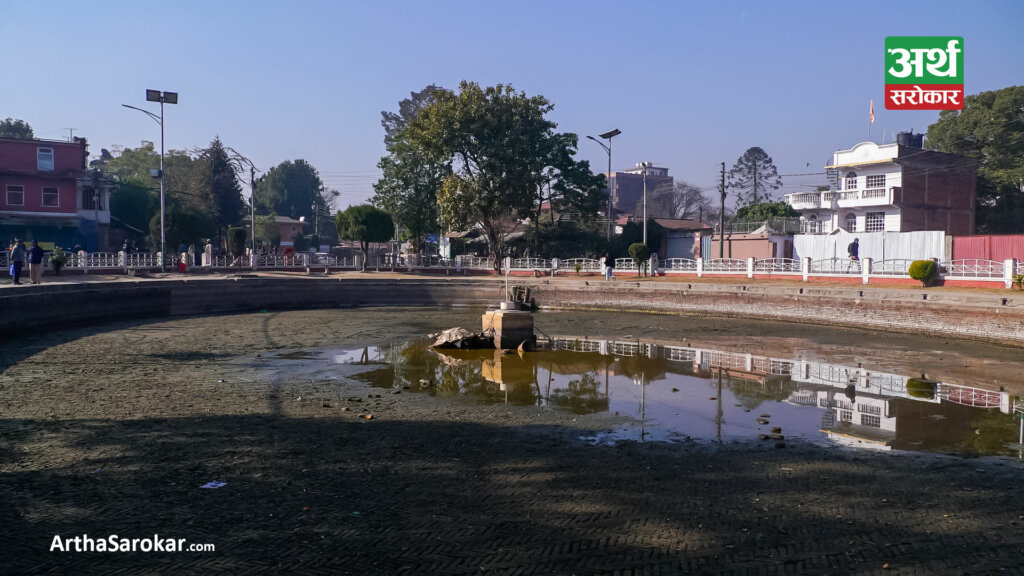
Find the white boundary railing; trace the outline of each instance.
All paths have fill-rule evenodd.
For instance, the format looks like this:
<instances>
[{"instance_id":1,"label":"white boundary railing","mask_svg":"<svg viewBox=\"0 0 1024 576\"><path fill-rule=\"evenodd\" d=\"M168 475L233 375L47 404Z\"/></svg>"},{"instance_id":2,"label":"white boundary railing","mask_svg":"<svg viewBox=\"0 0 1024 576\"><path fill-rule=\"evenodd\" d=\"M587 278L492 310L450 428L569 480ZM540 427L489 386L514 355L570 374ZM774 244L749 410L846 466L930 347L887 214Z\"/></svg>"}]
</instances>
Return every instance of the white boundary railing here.
<instances>
[{"instance_id":1,"label":"white boundary railing","mask_svg":"<svg viewBox=\"0 0 1024 576\"><path fill-rule=\"evenodd\" d=\"M777 258L758 259L754 258L742 259L735 258L707 259L670 258L653 262L652 274L745 275L752 280L761 275L802 275L805 282L811 277L859 278L868 285L872 278L910 279L908 274L912 259L892 259L874 262L869 257L862 260L834 258L820 260ZM495 271L490 257L456 256L454 260L434 255L374 254L368 258L367 268L387 268L397 271L474 271L490 273ZM1024 263L1016 260L997 261L980 259L958 259L939 262L940 280L971 281L993 283L1002 282L1005 288L1011 287L1014 274L1024 274ZM68 261L63 268L87 273L91 269L102 271L159 268L159 254L111 252L86 253L64 252ZM256 255L256 269L276 269L317 267L349 269L361 268L361 254L340 258L330 254L301 253L285 255ZM579 263L581 273L603 273L602 260L584 257L557 259L531 257L512 259L510 271L520 273L527 271L543 274L571 274ZM214 255L205 257L207 263L201 267L189 265L189 269L253 270L252 256L247 255L238 260L229 255ZM618 258L614 261L615 271L634 272L639 268L633 258ZM182 260L181 254L168 254L165 263L167 269L176 270ZM1 251L0 264L6 269L9 262L9 252ZM51 269L48 252L44 261L46 268Z\"/></svg>"}]
</instances>

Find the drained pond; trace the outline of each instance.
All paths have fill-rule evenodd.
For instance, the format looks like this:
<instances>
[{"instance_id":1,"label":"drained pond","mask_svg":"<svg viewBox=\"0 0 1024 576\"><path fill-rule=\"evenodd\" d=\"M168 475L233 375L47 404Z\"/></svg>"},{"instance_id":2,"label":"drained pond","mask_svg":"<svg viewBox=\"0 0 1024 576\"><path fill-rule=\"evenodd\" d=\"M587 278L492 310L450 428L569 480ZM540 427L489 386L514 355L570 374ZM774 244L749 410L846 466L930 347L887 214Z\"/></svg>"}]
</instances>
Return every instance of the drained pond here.
<instances>
[{"instance_id":1,"label":"drained pond","mask_svg":"<svg viewBox=\"0 0 1024 576\"><path fill-rule=\"evenodd\" d=\"M539 339L538 351L434 350L429 335L457 325L479 331L482 308L385 308L276 312L116 324L97 329L77 329L30 337L2 348L5 413L14 418L41 417L144 418L200 413L278 413L293 416L337 416L339 410L372 415L374 406L389 406L393 417L403 417L414 397L445 411L504 407L508 423L529 424L539 414L579 429L578 437L592 443L651 442L751 443L774 449L800 442L832 447L1019 457L1019 420L1013 410L1021 392L1020 350L929 337L804 325L702 317L589 312L539 312L534 315Z\"/></svg>"}]
</instances>

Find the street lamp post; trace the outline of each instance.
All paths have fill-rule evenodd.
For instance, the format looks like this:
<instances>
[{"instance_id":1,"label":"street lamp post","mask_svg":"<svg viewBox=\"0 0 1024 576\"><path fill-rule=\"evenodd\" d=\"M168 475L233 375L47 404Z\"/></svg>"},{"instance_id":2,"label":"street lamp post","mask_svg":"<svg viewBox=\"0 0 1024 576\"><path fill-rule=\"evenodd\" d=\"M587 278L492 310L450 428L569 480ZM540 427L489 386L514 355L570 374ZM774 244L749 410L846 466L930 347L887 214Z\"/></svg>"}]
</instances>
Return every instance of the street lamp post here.
<instances>
[{"instance_id":1,"label":"street lamp post","mask_svg":"<svg viewBox=\"0 0 1024 576\"><path fill-rule=\"evenodd\" d=\"M147 101L160 102L160 117L149 111L125 104L121 106L142 112L158 123L160 127L161 135L160 167L159 171L160 189L161 254L160 263L161 271L165 271L166 255L165 212L165 190L164 167L164 104L178 104L178 93L147 89L146 94Z\"/></svg>"},{"instance_id":2,"label":"street lamp post","mask_svg":"<svg viewBox=\"0 0 1024 576\"><path fill-rule=\"evenodd\" d=\"M607 208L606 241L610 241L611 231L611 209L614 192L612 187L611 140L614 136L621 134L621 130L614 129L603 133L599 134L600 138L607 139L608 144L606 145L592 136L587 136L587 138L592 140L602 146L606 152L608 157L608 174L607 178L609 195L607 202Z\"/></svg>"},{"instance_id":3,"label":"street lamp post","mask_svg":"<svg viewBox=\"0 0 1024 576\"><path fill-rule=\"evenodd\" d=\"M642 203L643 207L643 244L647 246L647 209L646 205L647 191L647 169L651 164L647 162L642 162L641 165L642 169L643 189Z\"/></svg>"}]
</instances>

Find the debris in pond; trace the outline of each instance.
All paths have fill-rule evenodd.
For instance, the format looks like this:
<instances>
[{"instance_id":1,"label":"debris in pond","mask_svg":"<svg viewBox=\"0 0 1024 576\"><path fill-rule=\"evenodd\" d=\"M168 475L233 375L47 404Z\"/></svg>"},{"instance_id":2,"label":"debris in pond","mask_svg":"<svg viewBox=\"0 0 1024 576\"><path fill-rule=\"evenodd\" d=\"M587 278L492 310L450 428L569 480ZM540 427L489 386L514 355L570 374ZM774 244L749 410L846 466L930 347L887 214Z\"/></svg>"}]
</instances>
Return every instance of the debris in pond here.
<instances>
[{"instance_id":1,"label":"debris in pond","mask_svg":"<svg viewBox=\"0 0 1024 576\"><path fill-rule=\"evenodd\" d=\"M330 402L324 402L323 401L322 406L326 408L330 408L331 406Z\"/></svg>"},{"instance_id":2,"label":"debris in pond","mask_svg":"<svg viewBox=\"0 0 1024 576\"><path fill-rule=\"evenodd\" d=\"M217 481L212 481L200 486L200 488L209 489L216 489L225 486L227 482Z\"/></svg>"},{"instance_id":3,"label":"debris in pond","mask_svg":"<svg viewBox=\"0 0 1024 576\"><path fill-rule=\"evenodd\" d=\"M450 329L444 330L437 338L432 347L439 348L479 349L486 348L492 348L494 345L493 336L487 336L481 333L475 333L460 327L456 327Z\"/></svg>"},{"instance_id":4,"label":"debris in pond","mask_svg":"<svg viewBox=\"0 0 1024 576\"><path fill-rule=\"evenodd\" d=\"M767 425L769 424L769 420L765 418L757 418L756 422L761 425Z\"/></svg>"},{"instance_id":5,"label":"debris in pond","mask_svg":"<svg viewBox=\"0 0 1024 576\"><path fill-rule=\"evenodd\" d=\"M770 430L771 433L776 434L781 434L782 428L780 427L771 427Z\"/></svg>"},{"instance_id":6,"label":"debris in pond","mask_svg":"<svg viewBox=\"0 0 1024 576\"><path fill-rule=\"evenodd\" d=\"M218 383L224 383L227 381L224 379L219 379Z\"/></svg>"},{"instance_id":7,"label":"debris in pond","mask_svg":"<svg viewBox=\"0 0 1024 576\"><path fill-rule=\"evenodd\" d=\"M674 393L676 393L680 391L678 388L673 387L671 390Z\"/></svg>"}]
</instances>

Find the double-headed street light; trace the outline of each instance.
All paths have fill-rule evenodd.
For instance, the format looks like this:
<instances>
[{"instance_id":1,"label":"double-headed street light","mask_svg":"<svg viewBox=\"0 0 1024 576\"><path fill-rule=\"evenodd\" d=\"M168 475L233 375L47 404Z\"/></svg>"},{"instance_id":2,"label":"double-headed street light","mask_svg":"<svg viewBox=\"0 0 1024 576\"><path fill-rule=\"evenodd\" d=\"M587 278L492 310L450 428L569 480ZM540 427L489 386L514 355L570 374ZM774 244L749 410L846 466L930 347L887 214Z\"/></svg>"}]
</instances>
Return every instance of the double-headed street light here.
<instances>
[{"instance_id":1,"label":"double-headed street light","mask_svg":"<svg viewBox=\"0 0 1024 576\"><path fill-rule=\"evenodd\" d=\"M611 230L611 208L614 195L612 188L611 157L611 139L616 136L622 133L619 129L614 129L598 135L601 139L607 139L608 144L606 145L592 136L586 137L596 142L606 151L608 158L608 174L607 179L609 194L607 202L607 213L606 240L610 242Z\"/></svg>"},{"instance_id":2,"label":"double-headed street light","mask_svg":"<svg viewBox=\"0 0 1024 576\"><path fill-rule=\"evenodd\" d=\"M648 162L642 162L641 165L642 169L643 189L643 195L642 199L643 205L643 244L647 246L647 205L646 201L647 197L647 179L648 169L652 164Z\"/></svg>"},{"instance_id":3,"label":"double-headed street light","mask_svg":"<svg viewBox=\"0 0 1024 576\"><path fill-rule=\"evenodd\" d=\"M160 116L149 111L125 104L121 106L142 112L158 123L161 133L160 167L158 175L160 182L160 209L161 231L161 271L165 271L166 255L165 214L165 192L164 169L164 104L178 104L178 93L146 89L146 101L160 102Z\"/></svg>"}]
</instances>

